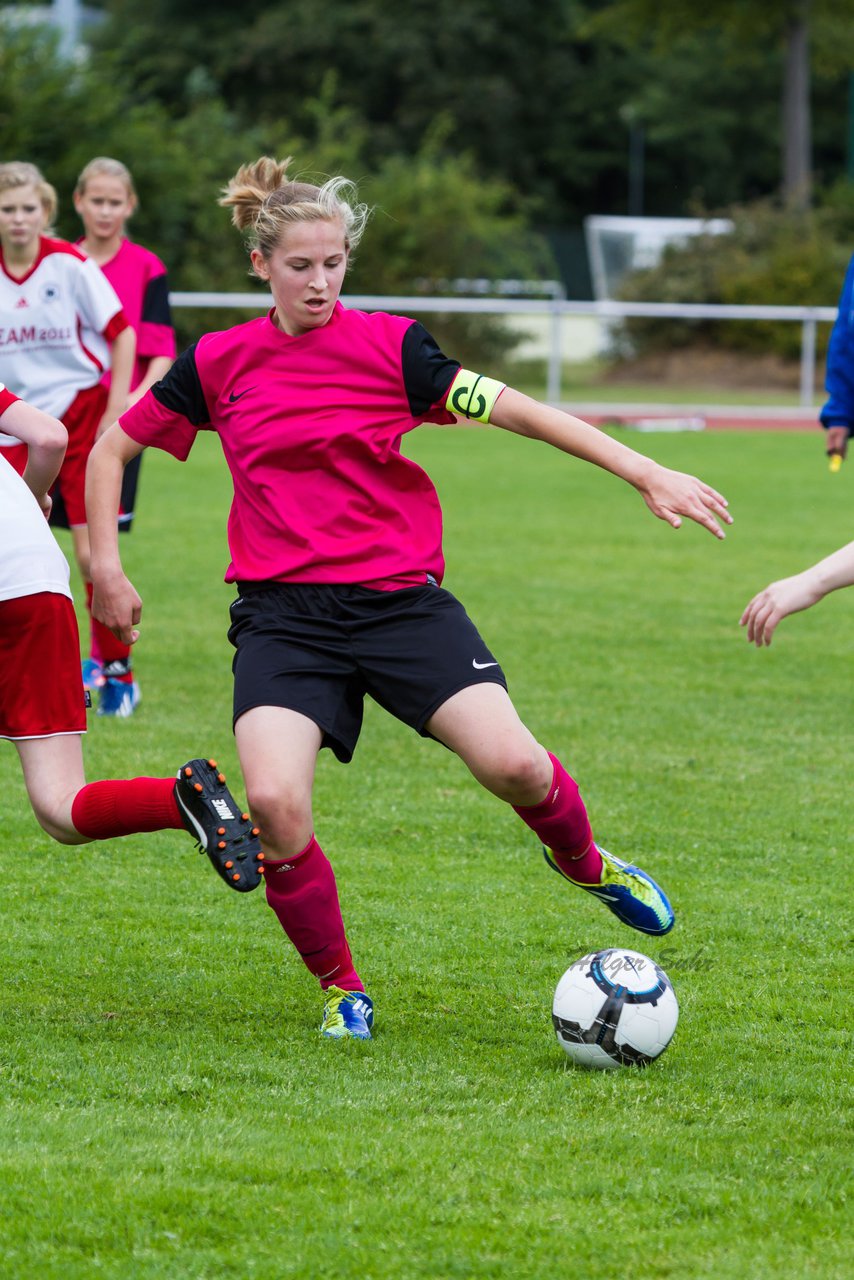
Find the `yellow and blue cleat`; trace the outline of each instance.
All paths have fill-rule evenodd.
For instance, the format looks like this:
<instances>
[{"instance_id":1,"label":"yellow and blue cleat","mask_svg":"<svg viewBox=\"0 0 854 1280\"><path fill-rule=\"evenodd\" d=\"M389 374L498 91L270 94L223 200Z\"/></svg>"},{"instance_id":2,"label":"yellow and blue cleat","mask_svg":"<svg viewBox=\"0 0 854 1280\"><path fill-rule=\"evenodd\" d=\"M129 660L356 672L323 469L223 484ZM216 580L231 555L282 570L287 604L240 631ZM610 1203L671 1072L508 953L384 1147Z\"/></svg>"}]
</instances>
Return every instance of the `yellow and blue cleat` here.
<instances>
[{"instance_id":1,"label":"yellow and blue cleat","mask_svg":"<svg viewBox=\"0 0 854 1280\"><path fill-rule=\"evenodd\" d=\"M325 1000L322 1024L320 1030L323 1037L340 1039L351 1038L367 1040L372 1038L371 1031L374 1016L372 999L363 991L345 991L331 985L324 993Z\"/></svg>"},{"instance_id":2,"label":"yellow and blue cleat","mask_svg":"<svg viewBox=\"0 0 854 1280\"><path fill-rule=\"evenodd\" d=\"M548 865L571 883L584 889L602 901L625 924L648 935L662 935L668 933L674 925L675 915L667 898L658 885L642 870L619 859L597 845L603 864L600 883L590 884L572 879L558 865L550 848L543 846L544 856Z\"/></svg>"}]
</instances>

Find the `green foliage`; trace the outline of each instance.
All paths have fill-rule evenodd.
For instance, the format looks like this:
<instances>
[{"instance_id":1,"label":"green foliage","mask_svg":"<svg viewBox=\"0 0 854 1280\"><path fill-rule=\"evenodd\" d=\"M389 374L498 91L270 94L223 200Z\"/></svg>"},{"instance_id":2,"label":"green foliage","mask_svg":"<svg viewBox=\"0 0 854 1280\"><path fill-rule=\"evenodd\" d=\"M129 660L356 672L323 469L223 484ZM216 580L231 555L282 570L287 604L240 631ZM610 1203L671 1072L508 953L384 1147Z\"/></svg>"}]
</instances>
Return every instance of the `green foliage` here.
<instances>
[{"instance_id":1,"label":"green foliage","mask_svg":"<svg viewBox=\"0 0 854 1280\"><path fill-rule=\"evenodd\" d=\"M470 277L533 277L555 273L544 243L529 231L525 207L510 184L481 176L474 153L448 147L451 119L438 118L411 157L394 154L372 157L368 133L353 109L335 105L337 75L329 74L302 105L303 137L283 118L264 126L244 124L213 91L211 78L198 65L186 73L181 114L174 119L166 103L145 93L145 81L125 83L121 55L101 54L69 77L55 55L52 40L42 31L24 30L9 38L0 51L0 151L35 161L61 193L59 232L74 240L81 231L69 197L81 167L95 154L115 154L130 167L141 199L130 232L161 255L169 268L173 288L190 291L245 291L251 287L246 250L217 201L221 188L239 164L260 154L295 155L295 169L321 178L340 171L361 180L363 195L377 209L348 281L348 291L375 294L417 291L421 282ZM442 318L436 323L437 337L463 361L487 366L513 348L516 338L511 328L491 318ZM246 311L194 310L175 314L182 346L207 329L221 328L247 318ZM134 48L138 33L128 37Z\"/></svg>"},{"instance_id":2,"label":"green foliage","mask_svg":"<svg viewBox=\"0 0 854 1280\"><path fill-rule=\"evenodd\" d=\"M0 988L0 1267L4 1280L534 1280L563 1275L624 1280L844 1280L850 1278L850 992L845 945L851 914L842 875L851 851L850 777L854 732L849 699L854 589L783 622L769 651L750 650L736 624L745 602L767 582L807 565L850 538L852 473L829 478L817 434L643 436L642 444L664 464L697 473L728 495L737 520L722 545L692 525L674 533L610 476L505 432L423 429L408 437L413 456L437 479L445 507L449 578L504 665L524 721L577 775L601 840L661 878L678 912L673 935L642 939L546 869L535 841L509 809L477 786L451 753L421 739L371 703L355 760L344 768L322 752L314 795L318 836L334 866L356 961L377 1003L376 1040L368 1045L322 1043L319 995L262 897L230 893L182 831L136 836L75 849L52 844L29 813L14 747L0 741L0 847L5 875ZM138 521L121 552L145 603L136 662L144 700L132 721L91 720L84 748L89 778L171 774L190 756L215 752L237 794L242 791L231 732L225 535L229 485L216 442L203 438L184 467L155 450L145 456ZM625 945L656 956L670 973L681 1005L680 1027L664 1057L645 1072L585 1073L568 1067L549 1023L553 989L564 968L591 948Z\"/></svg>"},{"instance_id":3,"label":"green foliage","mask_svg":"<svg viewBox=\"0 0 854 1280\"><path fill-rule=\"evenodd\" d=\"M797 213L766 202L724 211L735 223L731 235L703 235L667 249L657 267L633 273L623 283L619 295L625 301L640 301L833 306L837 300L854 239L854 186L844 183L829 194L825 204L812 212ZM800 326L785 322L761 321L661 320L635 318L623 320L615 335L615 346L630 357L699 345L748 353L773 353L785 359L797 359L801 341ZM817 337L818 355L824 355L830 327L821 325Z\"/></svg>"},{"instance_id":4,"label":"green foliage","mask_svg":"<svg viewBox=\"0 0 854 1280\"><path fill-rule=\"evenodd\" d=\"M712 207L772 194L779 184L782 38L789 6L727 0L700 8L682 0L443 0L394 6L387 0L260 0L249 10L221 3L201 5L195 0L108 0L111 20L98 35L101 48L116 56L119 81L162 103L173 118L184 115L200 79L244 122L276 128L285 120L295 137L311 137L315 99L326 76L334 72L333 108L350 111L366 138L372 173L386 157L416 154L438 118L449 117L454 127L443 143L447 153L476 152L478 173L514 185L543 225L577 223L584 214L626 211L630 113L645 137L644 212L679 215L699 198ZM814 161L819 181L832 183L846 166L843 102L854 51L854 26L846 19L845 0L816 0L812 7Z\"/></svg>"}]
</instances>

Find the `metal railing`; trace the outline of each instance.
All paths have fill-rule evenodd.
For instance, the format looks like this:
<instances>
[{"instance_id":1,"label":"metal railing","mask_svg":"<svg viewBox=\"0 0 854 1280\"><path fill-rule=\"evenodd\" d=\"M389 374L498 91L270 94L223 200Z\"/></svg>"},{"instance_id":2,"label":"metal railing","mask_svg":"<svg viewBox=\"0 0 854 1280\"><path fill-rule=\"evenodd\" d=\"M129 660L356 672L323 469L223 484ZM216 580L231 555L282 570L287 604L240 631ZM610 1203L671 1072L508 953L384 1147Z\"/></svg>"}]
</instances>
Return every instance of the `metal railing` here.
<instances>
[{"instance_id":1,"label":"metal railing","mask_svg":"<svg viewBox=\"0 0 854 1280\"><path fill-rule=\"evenodd\" d=\"M547 399L555 404L561 400L561 327L565 316L588 316L603 320L637 317L651 318L784 321L801 324L800 379L800 404L805 407L812 406L815 390L816 332L818 323L831 323L836 319L837 307L679 303L657 303L610 301L586 302L570 300L557 295L547 299L494 297L342 295L345 305L364 310L382 310L405 315L418 312L546 315L550 317L547 371ZM272 305L272 296L255 292L213 293L171 292L170 301L175 308L227 307L265 311Z\"/></svg>"}]
</instances>

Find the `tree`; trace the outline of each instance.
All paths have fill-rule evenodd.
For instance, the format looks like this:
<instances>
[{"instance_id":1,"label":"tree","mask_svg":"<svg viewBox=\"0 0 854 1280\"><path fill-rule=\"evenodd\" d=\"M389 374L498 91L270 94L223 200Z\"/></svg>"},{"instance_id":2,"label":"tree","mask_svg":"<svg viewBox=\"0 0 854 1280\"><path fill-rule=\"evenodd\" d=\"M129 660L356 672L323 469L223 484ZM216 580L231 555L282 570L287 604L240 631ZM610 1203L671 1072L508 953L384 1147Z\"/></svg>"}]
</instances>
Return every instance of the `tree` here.
<instances>
[{"instance_id":1,"label":"tree","mask_svg":"<svg viewBox=\"0 0 854 1280\"><path fill-rule=\"evenodd\" d=\"M851 22L850 0L782 0L770 6L765 0L709 0L700 9L690 0L615 0L594 15L590 29L621 33L624 39L651 41L669 52L687 32L722 31L732 36L736 47L745 45L763 53L767 48L776 49L781 62L780 86L781 178L780 187L785 203L796 208L808 207L812 183L810 91L810 54L811 32L819 44L818 65L824 73L838 74L854 62L854 26Z\"/></svg>"}]
</instances>

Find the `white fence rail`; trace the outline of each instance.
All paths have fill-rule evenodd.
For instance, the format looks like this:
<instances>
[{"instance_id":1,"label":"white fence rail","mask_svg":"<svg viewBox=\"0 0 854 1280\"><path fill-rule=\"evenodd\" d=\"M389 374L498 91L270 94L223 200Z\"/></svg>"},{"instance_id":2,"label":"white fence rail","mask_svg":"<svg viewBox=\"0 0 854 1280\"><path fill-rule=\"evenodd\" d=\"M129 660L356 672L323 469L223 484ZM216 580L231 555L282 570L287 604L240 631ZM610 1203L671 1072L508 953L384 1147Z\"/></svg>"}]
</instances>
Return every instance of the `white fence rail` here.
<instances>
[{"instance_id":1,"label":"white fence rail","mask_svg":"<svg viewBox=\"0 0 854 1280\"><path fill-rule=\"evenodd\" d=\"M801 324L800 403L805 407L812 405L815 390L816 332L818 323L833 323L837 313L836 307L670 303L635 303L616 301L583 302L554 297L547 300L471 297L350 295L341 298L347 305L364 310L383 310L405 315L421 312L508 315L548 315L551 319L547 382L547 400L556 403L561 399L561 327L564 316L589 316L603 320L636 317L687 319L784 321ZM259 312L267 310L272 304L271 295L252 292L171 292L170 301L175 308L244 308Z\"/></svg>"}]
</instances>

